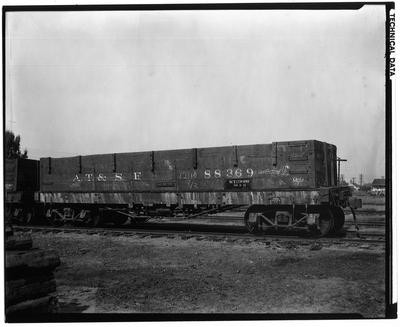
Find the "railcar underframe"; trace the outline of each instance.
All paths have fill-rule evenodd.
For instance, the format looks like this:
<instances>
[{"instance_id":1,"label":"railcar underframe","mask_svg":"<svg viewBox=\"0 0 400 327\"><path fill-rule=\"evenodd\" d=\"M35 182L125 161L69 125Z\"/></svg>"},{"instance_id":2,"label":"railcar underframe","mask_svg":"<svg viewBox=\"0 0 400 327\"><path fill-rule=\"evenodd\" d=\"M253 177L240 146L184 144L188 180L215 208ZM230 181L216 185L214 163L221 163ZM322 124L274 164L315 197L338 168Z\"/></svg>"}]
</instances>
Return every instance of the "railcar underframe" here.
<instances>
[{"instance_id":1,"label":"railcar underframe","mask_svg":"<svg viewBox=\"0 0 400 327\"><path fill-rule=\"evenodd\" d=\"M357 207L357 203L352 201L350 189L346 187L329 187L316 190L283 190L275 191L227 192L139 193L125 192L121 193L105 192L100 193L64 192L48 192L40 194L40 199L43 204L47 219L53 224L69 221L77 223L86 223L94 226L107 221L120 225L128 222L133 223L142 223L153 217L173 217L179 216L189 219L202 215L231 210L240 207L248 207L244 216L244 222L247 229L252 233L277 229L305 229L323 235L339 231L344 223L344 217L343 208L347 206Z\"/></svg>"}]
</instances>

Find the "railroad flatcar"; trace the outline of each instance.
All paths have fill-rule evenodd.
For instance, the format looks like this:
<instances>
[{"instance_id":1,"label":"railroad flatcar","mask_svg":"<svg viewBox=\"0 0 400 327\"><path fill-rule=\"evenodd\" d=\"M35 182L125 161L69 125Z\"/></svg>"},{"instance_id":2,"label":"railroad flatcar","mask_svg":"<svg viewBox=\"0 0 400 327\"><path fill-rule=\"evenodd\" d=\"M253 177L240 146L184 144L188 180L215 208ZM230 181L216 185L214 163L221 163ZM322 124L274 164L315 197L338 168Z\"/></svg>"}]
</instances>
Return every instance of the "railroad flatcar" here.
<instances>
[{"instance_id":1,"label":"railroad flatcar","mask_svg":"<svg viewBox=\"0 0 400 327\"><path fill-rule=\"evenodd\" d=\"M103 154L60 158L40 158L40 201L45 209L47 219L54 224L65 221L83 222L95 225L108 219L117 224L124 224L128 219L132 222L141 222L155 216L172 216L183 215L190 218L201 214L232 209L241 206L248 207L243 219L250 233L272 229L309 229L322 235L340 230L344 222L343 207L355 205L350 188L337 186L336 149L334 145L314 140L279 142L263 144L157 151Z\"/></svg>"},{"instance_id":2,"label":"railroad flatcar","mask_svg":"<svg viewBox=\"0 0 400 327\"><path fill-rule=\"evenodd\" d=\"M35 160L17 158L17 159L5 159L4 179L5 199L5 216L23 223L30 223L35 215L36 201L35 197L36 193L39 189L39 161Z\"/></svg>"}]
</instances>

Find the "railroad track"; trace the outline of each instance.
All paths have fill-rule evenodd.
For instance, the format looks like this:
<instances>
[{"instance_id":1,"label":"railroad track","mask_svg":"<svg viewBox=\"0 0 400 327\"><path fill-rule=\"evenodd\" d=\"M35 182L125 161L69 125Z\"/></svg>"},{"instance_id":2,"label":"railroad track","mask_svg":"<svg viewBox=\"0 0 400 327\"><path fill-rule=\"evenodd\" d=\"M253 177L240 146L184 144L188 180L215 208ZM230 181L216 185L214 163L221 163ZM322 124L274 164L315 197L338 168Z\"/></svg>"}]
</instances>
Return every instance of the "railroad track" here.
<instances>
[{"instance_id":1,"label":"railroad track","mask_svg":"<svg viewBox=\"0 0 400 327\"><path fill-rule=\"evenodd\" d=\"M374 219L376 220L361 221L357 221L357 225L359 226L372 227L383 227L387 224L382 220L378 220ZM228 217L228 216L220 219L215 217L206 217L202 219L215 219L219 221L230 221L234 222L239 221L243 221L243 217ZM354 225L354 221L352 220L348 220L344 222L345 226L350 226ZM200 217L199 220L201 219Z\"/></svg>"},{"instance_id":2,"label":"railroad track","mask_svg":"<svg viewBox=\"0 0 400 327\"><path fill-rule=\"evenodd\" d=\"M333 243L337 244L344 243L383 243L385 240L385 235L381 233L366 233L360 232L360 238L355 231L346 232L341 235L319 238L303 235L261 234L263 235L256 235L245 232L244 228L241 230L230 230L225 227L225 232L212 230L199 230L155 229L109 228L93 228L70 226L53 227L45 226L15 226L13 230L17 231L37 233L78 233L92 235L131 236L136 236L140 238L156 238L160 237L202 240L235 242L244 243L277 241L278 242L294 242L303 245L311 244L316 242L325 243Z\"/></svg>"},{"instance_id":3,"label":"railroad track","mask_svg":"<svg viewBox=\"0 0 400 327\"><path fill-rule=\"evenodd\" d=\"M370 227L382 227L386 226L386 223L384 222L379 221L377 222L372 221L370 222L357 222L358 227L359 226ZM346 221L344 225L347 226L354 226L354 222L350 221Z\"/></svg>"}]
</instances>

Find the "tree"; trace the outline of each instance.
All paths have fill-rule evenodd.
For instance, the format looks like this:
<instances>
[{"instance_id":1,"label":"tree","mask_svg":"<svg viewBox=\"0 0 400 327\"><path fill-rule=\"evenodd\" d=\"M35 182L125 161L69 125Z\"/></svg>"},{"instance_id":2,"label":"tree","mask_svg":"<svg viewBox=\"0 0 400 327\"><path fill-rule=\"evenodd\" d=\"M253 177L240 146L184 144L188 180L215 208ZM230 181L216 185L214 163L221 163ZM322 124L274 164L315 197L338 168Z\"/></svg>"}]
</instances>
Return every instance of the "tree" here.
<instances>
[{"instance_id":1,"label":"tree","mask_svg":"<svg viewBox=\"0 0 400 327\"><path fill-rule=\"evenodd\" d=\"M5 134L6 149L6 153L5 155L7 159L23 158L27 158L28 157L28 153L26 149L24 149L23 153L21 153L20 146L21 139L19 135L15 136L13 132L11 131L7 131L6 129Z\"/></svg>"}]
</instances>

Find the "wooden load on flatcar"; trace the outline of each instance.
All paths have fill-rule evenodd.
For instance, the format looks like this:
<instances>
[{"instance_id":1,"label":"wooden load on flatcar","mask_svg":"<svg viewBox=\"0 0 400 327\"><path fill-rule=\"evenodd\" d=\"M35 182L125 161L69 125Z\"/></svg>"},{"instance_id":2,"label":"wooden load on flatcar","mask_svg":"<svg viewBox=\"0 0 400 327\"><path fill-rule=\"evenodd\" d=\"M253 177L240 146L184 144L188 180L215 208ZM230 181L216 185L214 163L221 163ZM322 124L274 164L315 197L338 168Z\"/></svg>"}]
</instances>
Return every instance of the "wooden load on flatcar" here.
<instances>
[{"instance_id":1,"label":"wooden load on flatcar","mask_svg":"<svg viewBox=\"0 0 400 327\"><path fill-rule=\"evenodd\" d=\"M39 189L39 161L35 160L25 159L17 158L19 159L6 159L5 162L4 178L5 194L5 216L22 223L29 223L32 219L34 213L35 201L35 194Z\"/></svg>"},{"instance_id":2,"label":"wooden load on flatcar","mask_svg":"<svg viewBox=\"0 0 400 327\"><path fill-rule=\"evenodd\" d=\"M64 158L40 158L40 200L47 206L47 217L54 222L61 220L80 220L96 224L106 218L112 219L116 224L124 223L128 217L133 221L141 221L153 216L185 214L189 215L227 209L237 206L249 206L245 215L245 224L251 232L273 228L298 228L317 229L323 235L339 229L343 226L344 216L342 208L349 205L351 189L337 186L336 147L327 143L311 140L309 141L277 142L266 144L144 152L80 156Z\"/></svg>"}]
</instances>

